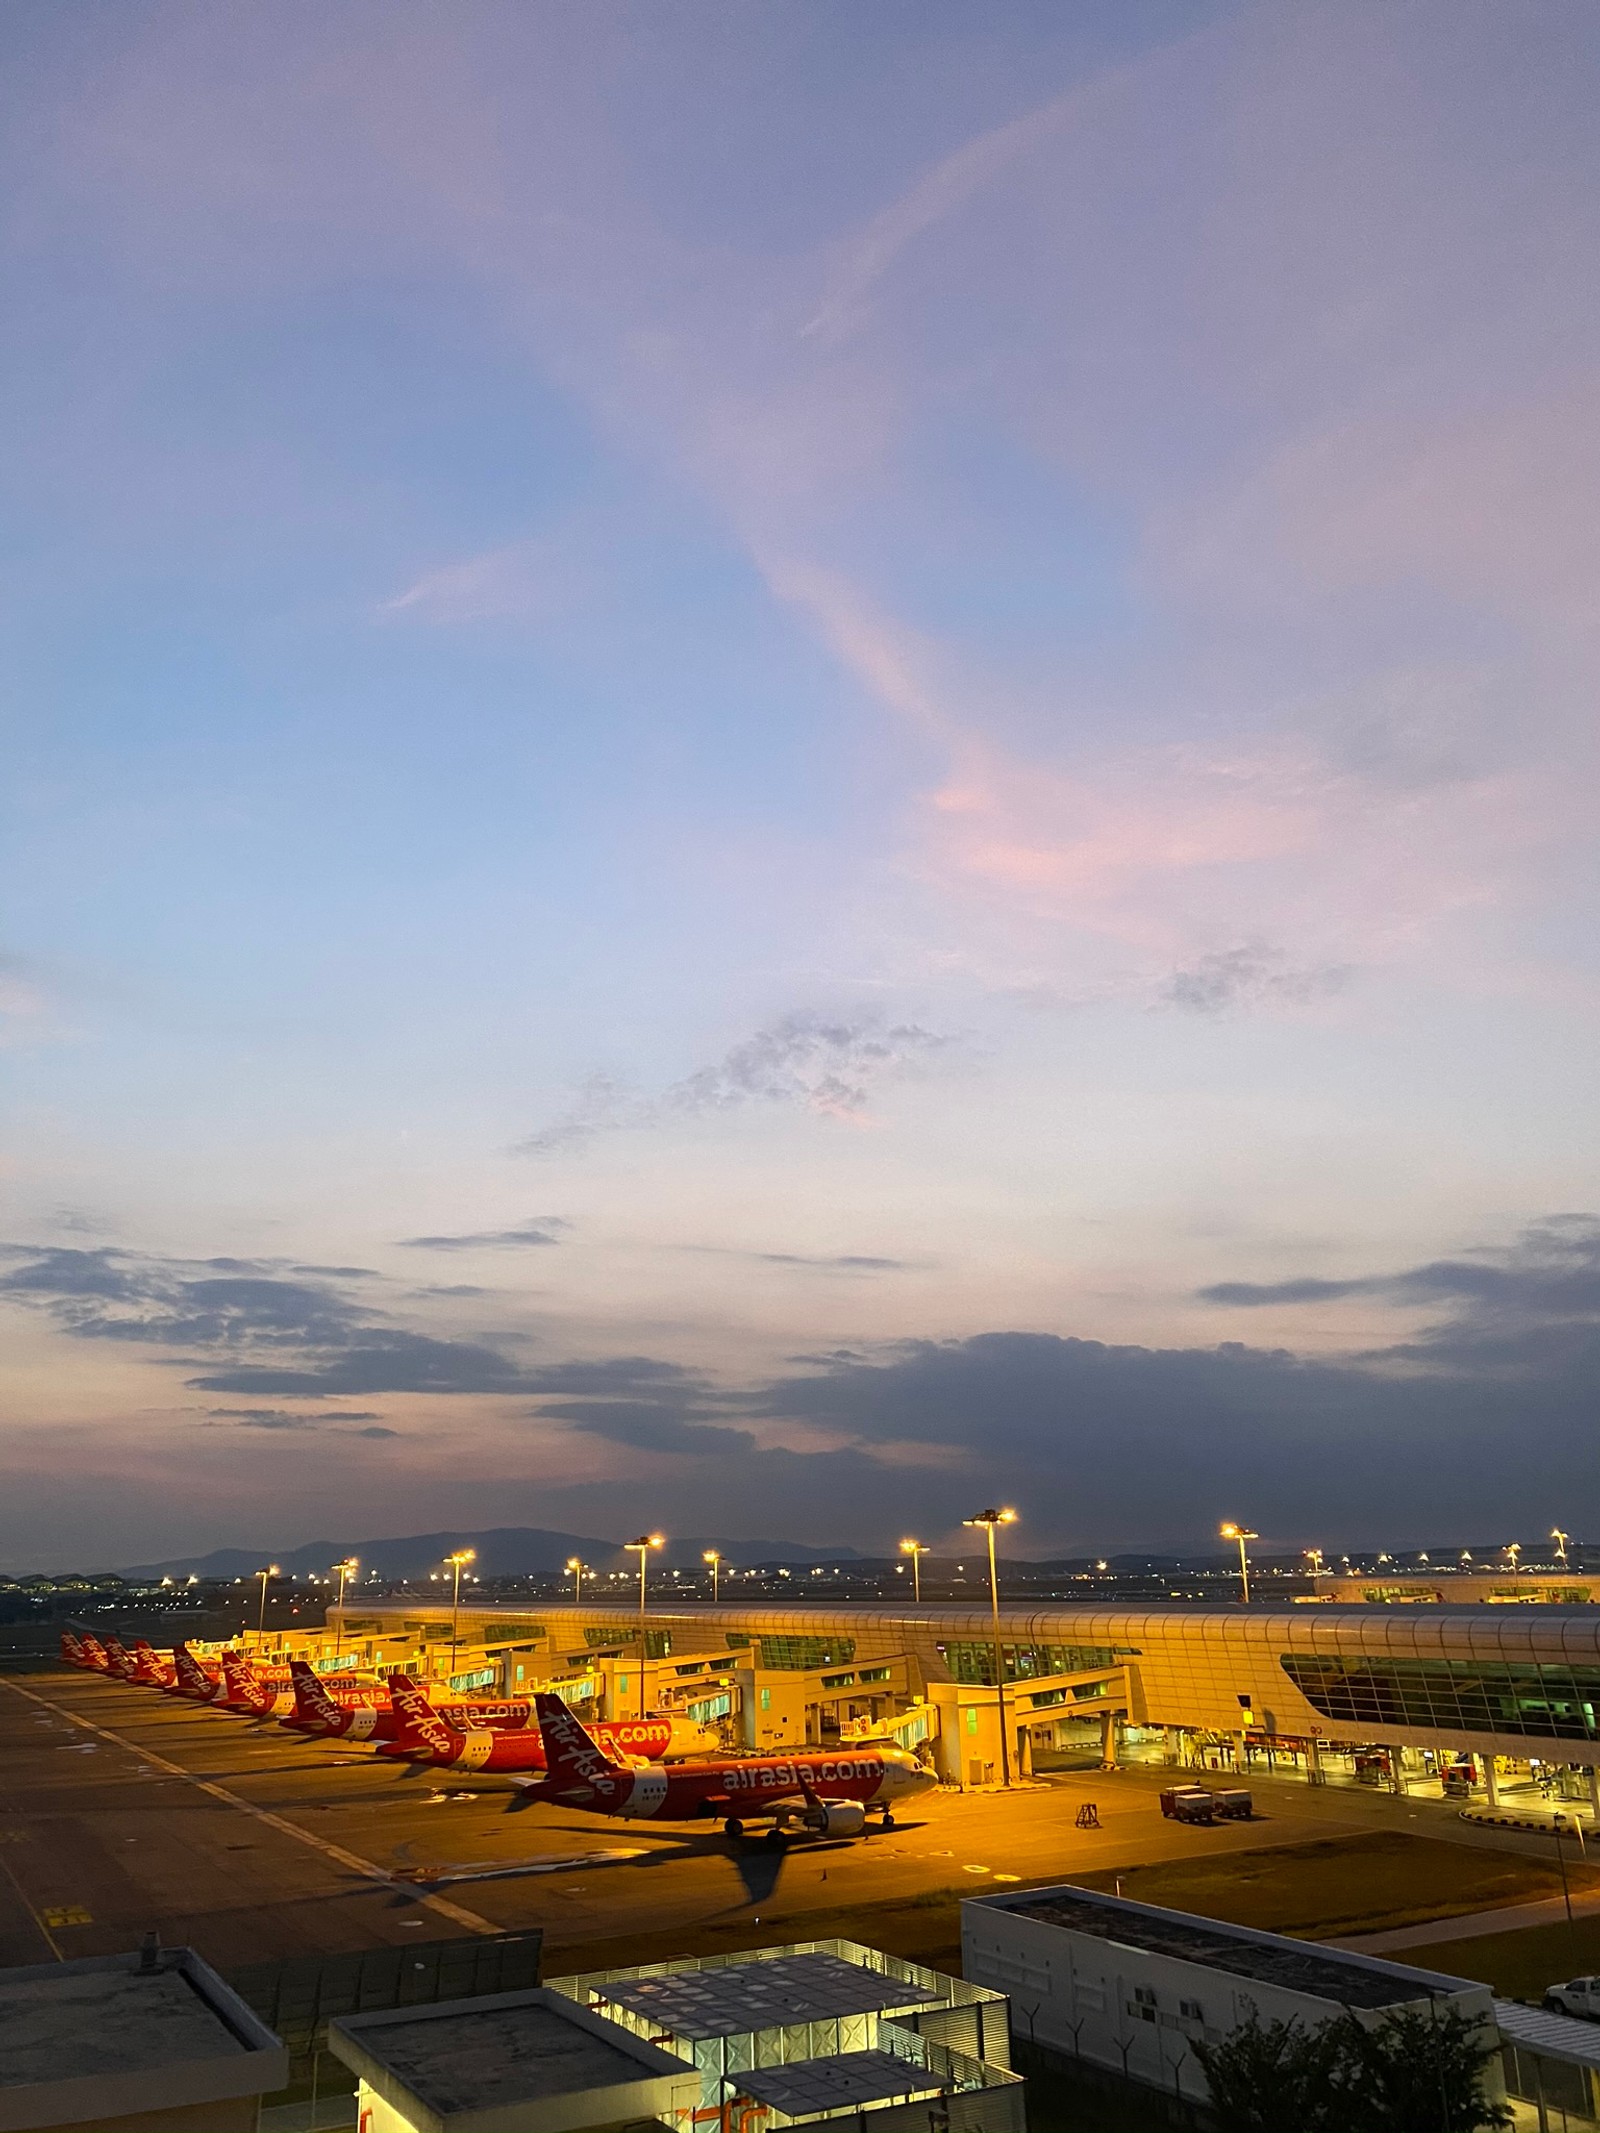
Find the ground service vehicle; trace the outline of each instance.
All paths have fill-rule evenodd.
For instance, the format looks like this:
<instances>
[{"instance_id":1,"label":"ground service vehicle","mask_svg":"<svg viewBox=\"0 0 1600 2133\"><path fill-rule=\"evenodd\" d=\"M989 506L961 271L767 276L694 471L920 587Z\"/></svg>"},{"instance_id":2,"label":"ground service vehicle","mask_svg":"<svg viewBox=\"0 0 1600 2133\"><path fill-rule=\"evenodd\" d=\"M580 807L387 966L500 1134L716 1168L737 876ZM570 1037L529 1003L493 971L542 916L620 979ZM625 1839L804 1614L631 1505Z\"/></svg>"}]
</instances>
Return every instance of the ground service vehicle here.
<instances>
[{"instance_id":1,"label":"ground service vehicle","mask_svg":"<svg viewBox=\"0 0 1600 2133\"><path fill-rule=\"evenodd\" d=\"M1166 1817L1192 1823L1209 1823L1214 1819L1216 1808L1214 1796L1206 1789L1195 1786L1182 1786L1165 1790L1159 1795L1162 1814Z\"/></svg>"},{"instance_id":2,"label":"ground service vehicle","mask_svg":"<svg viewBox=\"0 0 1600 2133\"><path fill-rule=\"evenodd\" d=\"M1251 1819L1253 1815L1253 1798L1248 1790L1241 1788L1223 1788L1213 1795L1213 1811L1217 1819Z\"/></svg>"},{"instance_id":3,"label":"ground service vehicle","mask_svg":"<svg viewBox=\"0 0 1600 2133\"><path fill-rule=\"evenodd\" d=\"M1542 2003L1547 2010L1600 2021L1600 1976L1582 1976L1546 1988Z\"/></svg>"}]
</instances>

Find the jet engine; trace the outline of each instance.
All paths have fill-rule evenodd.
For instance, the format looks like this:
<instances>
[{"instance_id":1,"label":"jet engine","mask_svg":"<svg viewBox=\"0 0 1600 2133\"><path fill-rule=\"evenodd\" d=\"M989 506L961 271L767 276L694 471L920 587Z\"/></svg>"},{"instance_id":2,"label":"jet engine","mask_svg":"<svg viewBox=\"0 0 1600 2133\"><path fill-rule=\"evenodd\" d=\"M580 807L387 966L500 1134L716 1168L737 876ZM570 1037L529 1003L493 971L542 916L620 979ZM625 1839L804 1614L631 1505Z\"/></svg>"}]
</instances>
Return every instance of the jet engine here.
<instances>
[{"instance_id":1,"label":"jet engine","mask_svg":"<svg viewBox=\"0 0 1600 2133\"><path fill-rule=\"evenodd\" d=\"M864 1830L866 1818L863 1806L855 1801L822 1802L806 1810L803 1820L806 1827L825 1837L850 1838L860 1835Z\"/></svg>"}]
</instances>

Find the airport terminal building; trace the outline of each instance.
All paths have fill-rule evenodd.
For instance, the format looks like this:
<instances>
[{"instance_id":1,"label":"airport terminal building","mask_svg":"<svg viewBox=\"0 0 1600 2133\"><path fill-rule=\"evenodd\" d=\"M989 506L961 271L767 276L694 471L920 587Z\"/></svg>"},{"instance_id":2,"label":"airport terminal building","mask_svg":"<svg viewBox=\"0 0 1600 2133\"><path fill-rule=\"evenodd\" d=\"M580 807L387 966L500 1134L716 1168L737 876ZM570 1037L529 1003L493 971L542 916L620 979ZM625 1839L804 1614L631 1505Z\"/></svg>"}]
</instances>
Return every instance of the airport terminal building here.
<instances>
[{"instance_id":1,"label":"airport terminal building","mask_svg":"<svg viewBox=\"0 0 1600 2133\"><path fill-rule=\"evenodd\" d=\"M1192 1767L1473 1792L1493 1805L1505 1784L1538 1782L1545 1794L1600 1810L1600 1610L1590 1607L1188 1606L1001 1608L999 1642L1005 1687L997 1694L994 1634L989 1610L931 1604L915 1610L819 1604L792 1609L670 1602L639 1611L617 1601L533 1606L464 1600L456 1623L448 1603L350 1600L341 1626L336 1608L323 1631L298 1632L287 1645L322 1669L403 1667L462 1688L514 1694L549 1685L580 1710L612 1717L671 1707L754 1752L878 1736L920 1752L948 1781L977 1786L998 1778L1002 1743L1015 1773L1061 1758L1152 1760Z\"/></svg>"}]
</instances>

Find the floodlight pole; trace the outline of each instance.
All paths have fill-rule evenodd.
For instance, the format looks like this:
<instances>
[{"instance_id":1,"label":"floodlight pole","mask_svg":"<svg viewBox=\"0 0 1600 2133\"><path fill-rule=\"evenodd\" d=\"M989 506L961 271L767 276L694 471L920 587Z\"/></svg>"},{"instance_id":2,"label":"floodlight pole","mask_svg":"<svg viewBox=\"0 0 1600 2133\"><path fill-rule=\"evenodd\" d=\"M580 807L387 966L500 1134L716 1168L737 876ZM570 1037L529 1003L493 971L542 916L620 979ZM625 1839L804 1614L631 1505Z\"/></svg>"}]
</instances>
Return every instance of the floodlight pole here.
<instances>
[{"instance_id":1,"label":"floodlight pole","mask_svg":"<svg viewBox=\"0 0 1600 2133\"><path fill-rule=\"evenodd\" d=\"M1248 1607L1250 1599L1247 1551L1247 1542L1259 1537L1256 1532L1231 1521L1223 1524L1220 1529L1221 1536L1237 1541L1239 1550L1242 1603Z\"/></svg>"},{"instance_id":2,"label":"floodlight pole","mask_svg":"<svg viewBox=\"0 0 1600 2133\"><path fill-rule=\"evenodd\" d=\"M995 1537L996 1527L1016 1521L1016 1511L991 1507L964 1521L968 1527L982 1527L986 1531L990 1583L993 1651L1000 1735L1002 1786L1009 1789L1011 1783L1009 1746L1005 1696L1004 1660L1000 1625Z\"/></svg>"},{"instance_id":3,"label":"floodlight pole","mask_svg":"<svg viewBox=\"0 0 1600 2133\"><path fill-rule=\"evenodd\" d=\"M342 1648L345 1596L348 1579L359 1567L358 1559L350 1558L335 1566L335 1573L339 1580L338 1603L338 1622L336 1631L335 1658L340 1655Z\"/></svg>"},{"instance_id":4,"label":"floodlight pole","mask_svg":"<svg viewBox=\"0 0 1600 2133\"><path fill-rule=\"evenodd\" d=\"M475 1550L465 1549L452 1552L447 1560L453 1571L451 1676L456 1673L458 1666L459 1638L459 1602L462 1571L466 1564L475 1559Z\"/></svg>"},{"instance_id":5,"label":"floodlight pole","mask_svg":"<svg viewBox=\"0 0 1600 2133\"><path fill-rule=\"evenodd\" d=\"M664 1536L657 1534L647 1534L624 1546L627 1551L639 1553L639 1565L640 1718L646 1717L646 1661L647 1655L646 1636L647 1574L648 1554L651 1548L660 1548L664 1543Z\"/></svg>"}]
</instances>

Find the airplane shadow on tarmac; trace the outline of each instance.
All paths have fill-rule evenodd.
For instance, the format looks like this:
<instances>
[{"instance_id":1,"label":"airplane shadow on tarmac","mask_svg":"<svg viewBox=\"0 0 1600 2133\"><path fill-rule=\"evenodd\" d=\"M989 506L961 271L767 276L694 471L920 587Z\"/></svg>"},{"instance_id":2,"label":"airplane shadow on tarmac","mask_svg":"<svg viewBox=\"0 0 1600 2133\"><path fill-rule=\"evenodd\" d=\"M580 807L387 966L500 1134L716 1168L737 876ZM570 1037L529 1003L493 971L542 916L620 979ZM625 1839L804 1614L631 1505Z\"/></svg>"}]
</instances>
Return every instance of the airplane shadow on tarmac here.
<instances>
[{"instance_id":1,"label":"airplane shadow on tarmac","mask_svg":"<svg viewBox=\"0 0 1600 2133\"><path fill-rule=\"evenodd\" d=\"M590 1873L601 1871L655 1871L688 1859L722 1859L733 1867L745 1891L743 1902L731 1907L736 1910L766 1902L776 1893L789 1858L824 1859L853 1851L862 1839L803 1839L782 1847L770 1847L759 1841L730 1841L718 1831L684 1830L669 1836L628 1823L621 1833L646 1840L643 1846L608 1857L594 1851L570 1861L572 1869ZM509 1862L499 1871L490 1859L473 1870L474 1878L516 1878L561 1872L563 1862L527 1861ZM421 1870L406 1873L406 1880L416 1889L446 1888L455 1877L452 1869L441 1869L436 1880ZM569 1826L579 1841L596 1835L593 1823L560 1826L564 1834ZM911 1834L927 1825L909 1822L898 1825Z\"/></svg>"}]
</instances>

